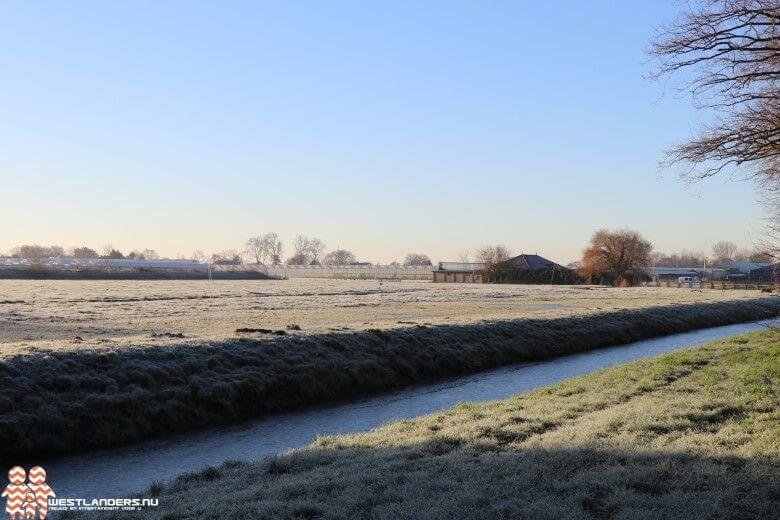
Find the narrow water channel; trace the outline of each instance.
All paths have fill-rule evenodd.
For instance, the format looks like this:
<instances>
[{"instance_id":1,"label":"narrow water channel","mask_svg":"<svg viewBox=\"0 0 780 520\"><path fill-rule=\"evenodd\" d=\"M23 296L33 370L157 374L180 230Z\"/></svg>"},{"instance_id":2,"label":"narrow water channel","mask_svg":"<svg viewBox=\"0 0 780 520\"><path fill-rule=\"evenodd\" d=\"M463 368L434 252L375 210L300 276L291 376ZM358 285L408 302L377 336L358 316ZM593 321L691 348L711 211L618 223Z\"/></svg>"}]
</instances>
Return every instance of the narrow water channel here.
<instances>
[{"instance_id":1,"label":"narrow water channel","mask_svg":"<svg viewBox=\"0 0 780 520\"><path fill-rule=\"evenodd\" d=\"M298 410L230 426L197 431L110 450L98 450L40 463L46 468L49 482L60 497L108 498L143 490L156 481L166 481L184 472L193 471L231 459L257 459L308 444L319 435L365 431L390 421L423 415L461 403L501 399L596 370L747 332L764 329L769 325L780 326L780 319L710 328L656 338L562 357L546 361L516 365L426 385L415 386L395 392L335 405Z\"/></svg>"}]
</instances>

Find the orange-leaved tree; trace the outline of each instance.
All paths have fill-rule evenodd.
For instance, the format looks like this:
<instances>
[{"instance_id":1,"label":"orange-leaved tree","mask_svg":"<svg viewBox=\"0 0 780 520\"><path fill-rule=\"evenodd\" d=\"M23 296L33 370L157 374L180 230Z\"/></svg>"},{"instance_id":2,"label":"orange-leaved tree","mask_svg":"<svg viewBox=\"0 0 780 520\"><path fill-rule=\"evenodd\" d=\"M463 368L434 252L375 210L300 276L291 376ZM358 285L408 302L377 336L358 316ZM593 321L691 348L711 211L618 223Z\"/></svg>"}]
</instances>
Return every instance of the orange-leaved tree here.
<instances>
[{"instance_id":1,"label":"orange-leaved tree","mask_svg":"<svg viewBox=\"0 0 780 520\"><path fill-rule=\"evenodd\" d=\"M635 283L646 276L642 269L648 265L652 248L652 244L635 231L625 229L614 231L603 229L596 232L592 237L589 246L584 250L580 268L580 273L587 281L592 282L594 278L609 281L618 286L623 286Z\"/></svg>"}]
</instances>

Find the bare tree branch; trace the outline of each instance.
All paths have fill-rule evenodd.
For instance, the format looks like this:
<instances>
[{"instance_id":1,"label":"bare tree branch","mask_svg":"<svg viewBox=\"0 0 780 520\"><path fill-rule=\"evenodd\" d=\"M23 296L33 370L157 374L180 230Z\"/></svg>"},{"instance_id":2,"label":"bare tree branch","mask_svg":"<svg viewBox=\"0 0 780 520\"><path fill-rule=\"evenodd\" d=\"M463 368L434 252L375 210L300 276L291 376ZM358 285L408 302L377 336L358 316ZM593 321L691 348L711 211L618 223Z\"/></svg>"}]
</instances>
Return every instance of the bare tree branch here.
<instances>
[{"instance_id":1,"label":"bare tree branch","mask_svg":"<svg viewBox=\"0 0 780 520\"><path fill-rule=\"evenodd\" d=\"M700 0L690 6L673 24L658 31L651 43L650 53L658 62L650 77L660 79L688 70L692 72L692 79L682 85L690 92L699 108L713 111L718 117L715 123L702 126L694 138L668 150L663 166L681 166L683 178L697 180L734 170L754 182L765 195L761 197L769 216L765 249L776 256L780 250L780 204L779 200L780 186L780 0Z\"/></svg>"}]
</instances>

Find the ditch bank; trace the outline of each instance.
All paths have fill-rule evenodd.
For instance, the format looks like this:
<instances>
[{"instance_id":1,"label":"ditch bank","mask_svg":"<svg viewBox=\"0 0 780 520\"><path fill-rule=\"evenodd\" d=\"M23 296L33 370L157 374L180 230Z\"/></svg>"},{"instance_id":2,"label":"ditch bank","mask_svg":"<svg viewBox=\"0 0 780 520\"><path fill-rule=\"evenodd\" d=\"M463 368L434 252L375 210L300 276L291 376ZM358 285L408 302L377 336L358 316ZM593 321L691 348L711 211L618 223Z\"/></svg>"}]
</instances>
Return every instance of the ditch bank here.
<instances>
[{"instance_id":1,"label":"ditch bank","mask_svg":"<svg viewBox=\"0 0 780 520\"><path fill-rule=\"evenodd\" d=\"M159 519L269 518L299 520L303 518L393 520L435 518L471 520L505 518L580 519L678 518L685 519L743 518L777 519L777 477L780 467L780 448L775 440L780 421L777 411L777 390L780 385L780 330L764 330L600 371L506 399L484 403L466 403L411 419L391 422L363 434L322 436L306 447L254 461L231 461L185 473L170 481L153 483L135 497L159 499L159 506L138 512L76 513L66 518Z\"/></svg>"},{"instance_id":2,"label":"ditch bank","mask_svg":"<svg viewBox=\"0 0 780 520\"><path fill-rule=\"evenodd\" d=\"M460 325L445 325L311 335L244 337L214 342L186 343L105 350L44 351L7 358L0 362L0 460L23 463L33 457L71 453L92 448L115 446L205 426L229 423L300 406L352 398L448 376L470 373L514 363L544 359L695 329L770 318L780 315L780 298L772 297L753 300L654 307L556 319L524 319Z\"/></svg>"}]
</instances>

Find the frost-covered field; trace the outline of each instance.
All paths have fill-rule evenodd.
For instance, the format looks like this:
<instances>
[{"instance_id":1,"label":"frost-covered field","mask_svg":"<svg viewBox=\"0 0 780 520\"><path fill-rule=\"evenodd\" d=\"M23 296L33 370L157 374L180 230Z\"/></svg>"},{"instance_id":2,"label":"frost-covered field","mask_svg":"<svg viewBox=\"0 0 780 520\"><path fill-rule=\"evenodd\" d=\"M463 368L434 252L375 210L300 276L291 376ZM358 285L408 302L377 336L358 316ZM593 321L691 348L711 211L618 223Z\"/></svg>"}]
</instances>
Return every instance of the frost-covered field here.
<instances>
[{"instance_id":1,"label":"frost-covered field","mask_svg":"<svg viewBox=\"0 0 780 520\"><path fill-rule=\"evenodd\" d=\"M351 398L437 378L475 372L502 365L542 359L698 328L774 317L780 313L780 298L751 293L662 289L623 289L535 286L439 285L411 282L293 280L287 281L181 282L102 282L4 282L0 300L0 460L123 444L184 430L242 420L299 406Z\"/></svg>"},{"instance_id":2,"label":"frost-covered field","mask_svg":"<svg viewBox=\"0 0 780 520\"><path fill-rule=\"evenodd\" d=\"M638 288L618 289L605 287L437 284L413 281L391 282L339 280L296 279L279 281L0 281L0 351L5 355L26 352L30 347L73 348L173 341L181 342L181 338L153 337L154 334L181 334L190 340L231 338L241 328L283 329L294 323L302 329L291 334L307 334L341 330L385 329L425 324L457 324L521 318L556 318L614 310L673 304L756 298L761 295L754 291L727 291L666 288Z\"/></svg>"}]
</instances>

